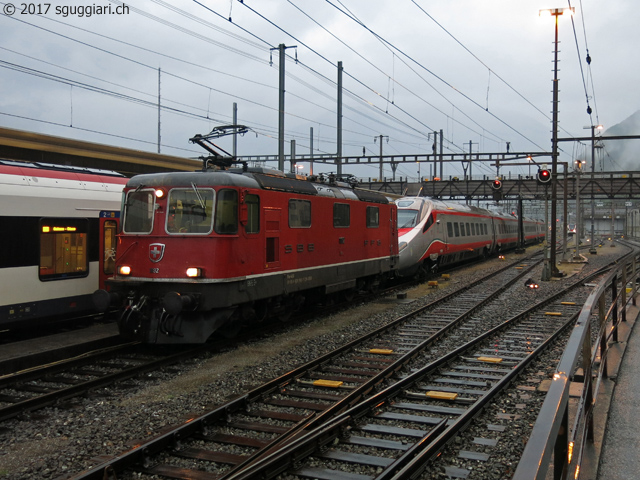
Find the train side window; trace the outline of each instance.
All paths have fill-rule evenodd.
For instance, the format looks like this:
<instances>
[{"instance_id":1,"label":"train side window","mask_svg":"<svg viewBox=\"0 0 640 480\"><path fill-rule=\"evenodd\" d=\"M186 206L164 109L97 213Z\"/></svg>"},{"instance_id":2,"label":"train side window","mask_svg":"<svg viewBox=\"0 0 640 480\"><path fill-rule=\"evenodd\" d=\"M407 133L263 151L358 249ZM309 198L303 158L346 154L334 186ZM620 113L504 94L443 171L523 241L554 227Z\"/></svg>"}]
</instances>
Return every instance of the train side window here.
<instances>
[{"instance_id":1,"label":"train side window","mask_svg":"<svg viewBox=\"0 0 640 480\"><path fill-rule=\"evenodd\" d=\"M461 236L465 236L465 227L464 222L461 222L459 223L460 227Z\"/></svg>"},{"instance_id":2,"label":"train side window","mask_svg":"<svg viewBox=\"0 0 640 480\"><path fill-rule=\"evenodd\" d=\"M113 220L105 220L103 227L104 260L103 269L103 273L109 275L113 274L115 270L116 242L117 222Z\"/></svg>"},{"instance_id":3,"label":"train side window","mask_svg":"<svg viewBox=\"0 0 640 480\"><path fill-rule=\"evenodd\" d=\"M153 219L155 208L155 196L153 190L141 190L137 191L128 191L124 207L123 231L126 233L141 233L146 234L151 233L153 226Z\"/></svg>"},{"instance_id":4,"label":"train side window","mask_svg":"<svg viewBox=\"0 0 640 480\"><path fill-rule=\"evenodd\" d=\"M260 199L258 195L252 194L247 194L245 197L245 204L247 208L247 223L245 226L245 233L258 233L260 229Z\"/></svg>"},{"instance_id":5,"label":"train side window","mask_svg":"<svg viewBox=\"0 0 640 480\"><path fill-rule=\"evenodd\" d=\"M460 237L459 226L458 222L454 222L455 236L456 237Z\"/></svg>"},{"instance_id":6,"label":"train side window","mask_svg":"<svg viewBox=\"0 0 640 480\"><path fill-rule=\"evenodd\" d=\"M454 235L453 230L453 226L451 222L447 222L447 232L449 237L453 237Z\"/></svg>"},{"instance_id":7,"label":"train side window","mask_svg":"<svg viewBox=\"0 0 640 480\"><path fill-rule=\"evenodd\" d=\"M39 279L43 281L85 277L89 274L88 251L88 219L42 219L40 227Z\"/></svg>"},{"instance_id":8,"label":"train side window","mask_svg":"<svg viewBox=\"0 0 640 480\"><path fill-rule=\"evenodd\" d=\"M466 232L467 236L471 236L470 224L468 223L464 224L466 225Z\"/></svg>"},{"instance_id":9,"label":"train side window","mask_svg":"<svg viewBox=\"0 0 640 480\"><path fill-rule=\"evenodd\" d=\"M289 218L289 228L309 228L311 225L311 202L306 200L291 199L289 202L289 210L288 214Z\"/></svg>"},{"instance_id":10,"label":"train side window","mask_svg":"<svg viewBox=\"0 0 640 480\"><path fill-rule=\"evenodd\" d=\"M333 208L333 227L350 227L350 204L334 203Z\"/></svg>"},{"instance_id":11,"label":"train side window","mask_svg":"<svg viewBox=\"0 0 640 480\"><path fill-rule=\"evenodd\" d=\"M434 223L433 212L428 218L423 229L423 233L427 231Z\"/></svg>"},{"instance_id":12,"label":"train side window","mask_svg":"<svg viewBox=\"0 0 640 480\"><path fill-rule=\"evenodd\" d=\"M471 234L475 236L476 234L476 230L475 226L476 227L475 223L472 223L470 224L471 228Z\"/></svg>"},{"instance_id":13,"label":"train side window","mask_svg":"<svg viewBox=\"0 0 640 480\"><path fill-rule=\"evenodd\" d=\"M237 234L238 230L238 191L231 189L223 189L218 191L217 195L215 219L215 231L219 234Z\"/></svg>"},{"instance_id":14,"label":"train side window","mask_svg":"<svg viewBox=\"0 0 640 480\"><path fill-rule=\"evenodd\" d=\"M488 233L488 229L487 224L484 224L484 234L487 235Z\"/></svg>"},{"instance_id":15,"label":"train side window","mask_svg":"<svg viewBox=\"0 0 640 480\"><path fill-rule=\"evenodd\" d=\"M368 206L366 210L366 228L378 228L379 224L379 207Z\"/></svg>"}]
</instances>

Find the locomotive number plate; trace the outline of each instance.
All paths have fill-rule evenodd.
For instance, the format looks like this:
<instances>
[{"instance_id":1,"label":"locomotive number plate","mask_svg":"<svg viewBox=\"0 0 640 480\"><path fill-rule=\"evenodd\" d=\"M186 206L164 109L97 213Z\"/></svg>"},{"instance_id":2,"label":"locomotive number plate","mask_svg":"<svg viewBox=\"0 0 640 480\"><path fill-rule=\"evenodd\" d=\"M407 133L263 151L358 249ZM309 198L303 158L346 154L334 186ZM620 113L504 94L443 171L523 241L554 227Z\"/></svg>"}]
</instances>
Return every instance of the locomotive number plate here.
<instances>
[{"instance_id":1,"label":"locomotive number plate","mask_svg":"<svg viewBox=\"0 0 640 480\"><path fill-rule=\"evenodd\" d=\"M150 268L150 274L158 274L159 272L159 268Z\"/></svg>"}]
</instances>

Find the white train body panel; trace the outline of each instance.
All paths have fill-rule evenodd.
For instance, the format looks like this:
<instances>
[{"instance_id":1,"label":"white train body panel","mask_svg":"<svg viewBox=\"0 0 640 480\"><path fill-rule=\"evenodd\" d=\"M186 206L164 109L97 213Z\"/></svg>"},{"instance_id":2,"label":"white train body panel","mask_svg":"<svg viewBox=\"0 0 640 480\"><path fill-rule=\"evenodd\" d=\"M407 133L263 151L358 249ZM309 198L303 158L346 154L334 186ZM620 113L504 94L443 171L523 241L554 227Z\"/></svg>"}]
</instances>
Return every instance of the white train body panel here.
<instances>
[{"instance_id":1,"label":"white train body panel","mask_svg":"<svg viewBox=\"0 0 640 480\"><path fill-rule=\"evenodd\" d=\"M5 161L0 161L0 226L4 232L0 255L0 328L27 327L35 320L72 313L81 314L93 309L89 296L98 288L100 273L98 246L98 219L101 211L119 212L125 178L107 173L98 174L86 169L78 169Z\"/></svg>"}]
</instances>

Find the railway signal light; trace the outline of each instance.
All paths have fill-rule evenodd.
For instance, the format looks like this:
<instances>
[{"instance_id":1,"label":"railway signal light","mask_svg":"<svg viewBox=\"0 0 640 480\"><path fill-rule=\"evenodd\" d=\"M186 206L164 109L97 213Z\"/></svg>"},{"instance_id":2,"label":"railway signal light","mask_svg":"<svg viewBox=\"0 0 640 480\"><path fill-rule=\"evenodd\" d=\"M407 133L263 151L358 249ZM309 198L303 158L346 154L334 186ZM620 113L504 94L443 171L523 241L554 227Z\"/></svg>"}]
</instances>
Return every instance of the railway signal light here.
<instances>
[{"instance_id":1,"label":"railway signal light","mask_svg":"<svg viewBox=\"0 0 640 480\"><path fill-rule=\"evenodd\" d=\"M551 179L551 174L549 170L547 169L539 169L537 173L537 180L539 184L543 185L547 185L550 183Z\"/></svg>"},{"instance_id":2,"label":"railway signal light","mask_svg":"<svg viewBox=\"0 0 640 480\"><path fill-rule=\"evenodd\" d=\"M492 182L491 186L493 193L493 199L497 201L502 199L502 184L501 179L497 178Z\"/></svg>"}]
</instances>

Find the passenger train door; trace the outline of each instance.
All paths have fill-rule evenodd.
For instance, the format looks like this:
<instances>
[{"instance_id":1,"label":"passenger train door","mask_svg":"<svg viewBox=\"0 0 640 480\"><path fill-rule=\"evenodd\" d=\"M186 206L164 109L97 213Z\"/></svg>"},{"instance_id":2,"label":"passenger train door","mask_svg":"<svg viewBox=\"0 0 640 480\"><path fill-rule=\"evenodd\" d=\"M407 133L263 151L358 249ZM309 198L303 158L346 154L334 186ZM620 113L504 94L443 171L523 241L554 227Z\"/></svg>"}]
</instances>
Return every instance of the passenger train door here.
<instances>
[{"instance_id":1,"label":"passenger train door","mask_svg":"<svg viewBox=\"0 0 640 480\"><path fill-rule=\"evenodd\" d=\"M100 211L99 220L99 288L105 289L105 280L113 275L115 271L116 249L116 236L119 229L120 215L120 211Z\"/></svg>"}]
</instances>

